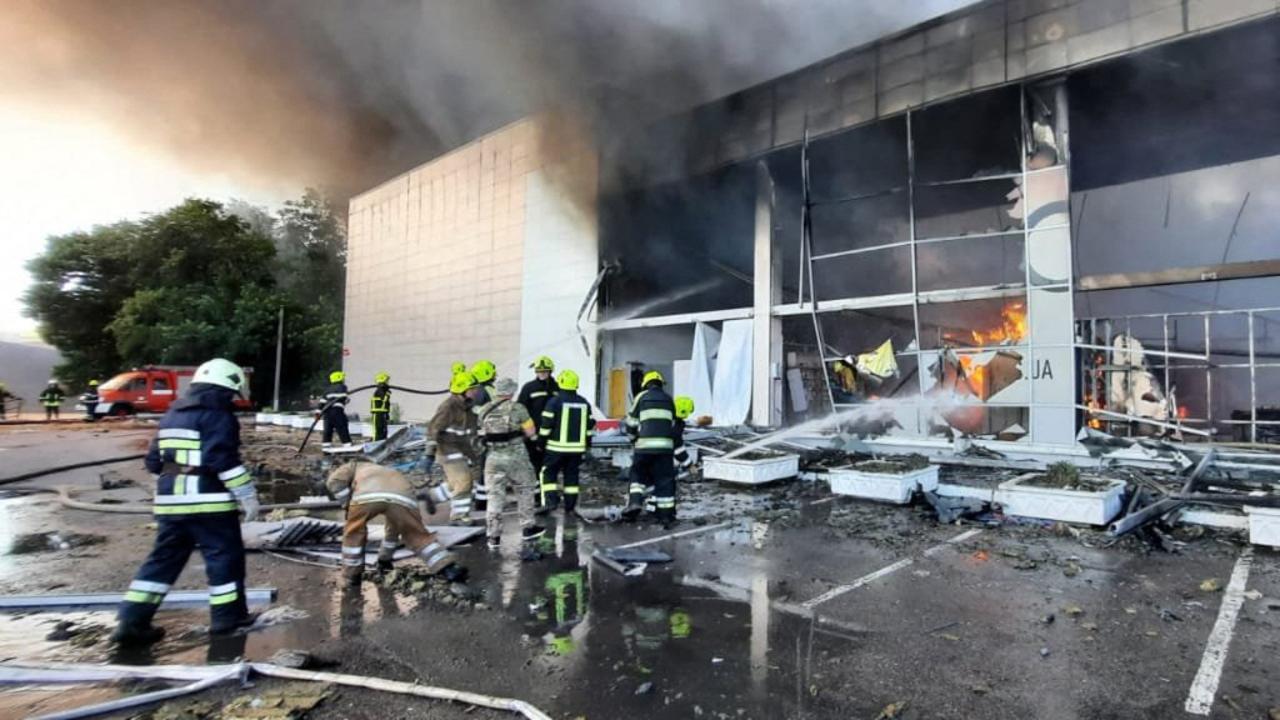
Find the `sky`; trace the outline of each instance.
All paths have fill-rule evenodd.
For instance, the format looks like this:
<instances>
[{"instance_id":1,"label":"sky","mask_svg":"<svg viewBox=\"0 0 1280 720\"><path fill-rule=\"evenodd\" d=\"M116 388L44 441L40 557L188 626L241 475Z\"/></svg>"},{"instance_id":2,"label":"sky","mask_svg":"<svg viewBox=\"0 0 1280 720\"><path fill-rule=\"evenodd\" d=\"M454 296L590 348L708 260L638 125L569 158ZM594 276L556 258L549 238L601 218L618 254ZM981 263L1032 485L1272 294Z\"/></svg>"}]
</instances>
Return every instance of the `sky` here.
<instances>
[{"instance_id":1,"label":"sky","mask_svg":"<svg viewBox=\"0 0 1280 720\"><path fill-rule=\"evenodd\" d=\"M97 126L83 118L68 119L20 105L0 103L0 229L5 258L0 264L0 341L37 341L35 322L23 316L22 296L31 281L24 265L42 252L47 237L132 218L164 209L192 196L220 199L240 198L255 204L272 206L301 193L301 189L250 185L222 176L188 170L168 157L122 140L109 128Z\"/></svg>"},{"instance_id":2,"label":"sky","mask_svg":"<svg viewBox=\"0 0 1280 720\"><path fill-rule=\"evenodd\" d=\"M0 4L0 282L0 340L35 339L35 322L23 316L21 298L30 281L24 264L41 252L48 237L157 212L193 196L271 206L301 194L305 186L334 187L343 179L362 188L431 157L422 148L457 145L541 105L559 106L603 81L617 82L629 97L666 93L675 62L683 75L704 74L695 85L705 100L778 75L966 5L974 0L716 0L616 3L612 0L549 0L513 22L507 0L453 4L436 0L365 0L360 3L260 0L140 0L126 7L97 0L7 0ZM496 35L509 39L524 23L534 27L514 50L474 40ZM534 64L523 54L549 44L568 45L572 51L546 53ZM597 68L601 51L623 57L604 70ZM787 41L762 46L760 37L779 37L785 24ZM627 52L612 50L621 39Z\"/></svg>"}]
</instances>

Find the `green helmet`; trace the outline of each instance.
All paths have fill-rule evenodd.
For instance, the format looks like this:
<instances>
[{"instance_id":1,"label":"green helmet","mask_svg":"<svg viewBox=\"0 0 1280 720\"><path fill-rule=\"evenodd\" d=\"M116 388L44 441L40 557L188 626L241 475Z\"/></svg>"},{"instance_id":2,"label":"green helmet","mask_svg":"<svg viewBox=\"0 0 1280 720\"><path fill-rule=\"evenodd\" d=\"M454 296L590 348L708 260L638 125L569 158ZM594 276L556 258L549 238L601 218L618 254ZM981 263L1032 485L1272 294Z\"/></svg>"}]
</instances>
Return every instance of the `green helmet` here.
<instances>
[{"instance_id":1,"label":"green helmet","mask_svg":"<svg viewBox=\"0 0 1280 720\"><path fill-rule=\"evenodd\" d=\"M494 363L488 360L482 360L475 363L470 369L470 373L474 378L477 383L484 384L493 380L496 376L496 367Z\"/></svg>"},{"instance_id":2,"label":"green helmet","mask_svg":"<svg viewBox=\"0 0 1280 720\"><path fill-rule=\"evenodd\" d=\"M580 385L580 380L578 374L572 370L566 369L560 373L557 379L557 384L561 389L575 391L579 389Z\"/></svg>"},{"instance_id":3,"label":"green helmet","mask_svg":"<svg viewBox=\"0 0 1280 720\"><path fill-rule=\"evenodd\" d=\"M544 355L537 358L530 367L536 371L554 371L555 368L553 360L549 357Z\"/></svg>"}]
</instances>

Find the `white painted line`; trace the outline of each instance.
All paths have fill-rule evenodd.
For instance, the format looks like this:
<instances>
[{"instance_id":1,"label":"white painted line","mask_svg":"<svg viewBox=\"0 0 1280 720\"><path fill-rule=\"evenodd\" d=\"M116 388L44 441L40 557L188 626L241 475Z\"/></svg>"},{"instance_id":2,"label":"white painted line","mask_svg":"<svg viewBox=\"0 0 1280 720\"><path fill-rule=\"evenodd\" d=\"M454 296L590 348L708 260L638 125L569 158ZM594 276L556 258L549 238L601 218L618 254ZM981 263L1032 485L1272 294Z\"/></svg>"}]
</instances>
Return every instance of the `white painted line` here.
<instances>
[{"instance_id":1,"label":"white painted line","mask_svg":"<svg viewBox=\"0 0 1280 720\"><path fill-rule=\"evenodd\" d=\"M910 556L885 567L863 576L846 585L839 586L801 604L802 609L810 610L834 598L857 589L869 583L893 573L914 563L915 559ZM928 557L951 545L957 544L981 533L983 529L970 529L940 544L925 550L922 555Z\"/></svg>"},{"instance_id":2,"label":"white painted line","mask_svg":"<svg viewBox=\"0 0 1280 720\"><path fill-rule=\"evenodd\" d=\"M730 527L736 524L733 520L720 523L691 529L636 542L622 545L614 546L614 549L624 549L638 547L653 544L667 540L711 531Z\"/></svg>"},{"instance_id":3,"label":"white painted line","mask_svg":"<svg viewBox=\"0 0 1280 720\"><path fill-rule=\"evenodd\" d=\"M1231 578L1224 594L1217 620L1210 634L1198 672L1191 686L1185 705L1186 712L1198 715L1209 715L1211 710L1244 598L1243 594L1247 583L1252 561L1253 551L1251 547L1243 550L1234 567Z\"/></svg>"}]
</instances>

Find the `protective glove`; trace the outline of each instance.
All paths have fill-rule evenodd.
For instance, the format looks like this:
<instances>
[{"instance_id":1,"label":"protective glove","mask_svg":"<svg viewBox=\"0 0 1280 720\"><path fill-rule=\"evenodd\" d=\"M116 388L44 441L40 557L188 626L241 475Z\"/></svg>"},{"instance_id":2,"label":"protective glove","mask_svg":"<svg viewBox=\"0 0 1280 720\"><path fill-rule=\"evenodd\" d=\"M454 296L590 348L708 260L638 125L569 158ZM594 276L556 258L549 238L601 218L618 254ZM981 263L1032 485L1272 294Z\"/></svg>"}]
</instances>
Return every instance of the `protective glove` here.
<instances>
[{"instance_id":1,"label":"protective glove","mask_svg":"<svg viewBox=\"0 0 1280 720\"><path fill-rule=\"evenodd\" d=\"M256 494L256 490L252 483L248 483L239 487L232 489L231 492L244 516L243 522L252 522L256 520L258 515L260 504Z\"/></svg>"}]
</instances>

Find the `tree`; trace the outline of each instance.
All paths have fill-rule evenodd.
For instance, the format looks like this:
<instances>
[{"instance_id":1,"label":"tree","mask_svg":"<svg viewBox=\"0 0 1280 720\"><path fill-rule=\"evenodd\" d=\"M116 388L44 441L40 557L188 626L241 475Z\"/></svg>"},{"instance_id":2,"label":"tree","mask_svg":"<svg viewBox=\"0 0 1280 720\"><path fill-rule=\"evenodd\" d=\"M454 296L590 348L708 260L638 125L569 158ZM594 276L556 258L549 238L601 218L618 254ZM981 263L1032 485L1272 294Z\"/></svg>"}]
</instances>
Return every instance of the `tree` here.
<instances>
[{"instance_id":1,"label":"tree","mask_svg":"<svg viewBox=\"0 0 1280 720\"><path fill-rule=\"evenodd\" d=\"M255 368L252 391L258 400L269 399L274 368L277 314L282 307L288 316L283 394L300 399L341 357L342 286L345 279L345 233L332 204L318 192L308 190L301 200L288 202L277 219L241 203L233 213L214 201L194 199L138 222L124 222L49 239L47 251L28 265L35 282L24 297L29 315L38 319L43 337L62 352L66 361L57 372L75 387L94 377L107 377L130 365L154 363L190 365L219 355Z\"/></svg>"}]
</instances>

